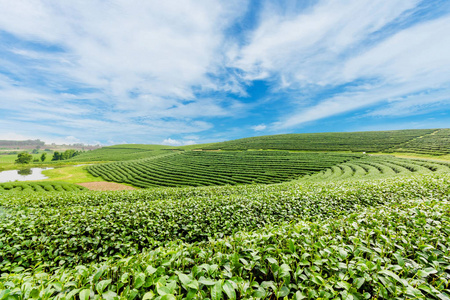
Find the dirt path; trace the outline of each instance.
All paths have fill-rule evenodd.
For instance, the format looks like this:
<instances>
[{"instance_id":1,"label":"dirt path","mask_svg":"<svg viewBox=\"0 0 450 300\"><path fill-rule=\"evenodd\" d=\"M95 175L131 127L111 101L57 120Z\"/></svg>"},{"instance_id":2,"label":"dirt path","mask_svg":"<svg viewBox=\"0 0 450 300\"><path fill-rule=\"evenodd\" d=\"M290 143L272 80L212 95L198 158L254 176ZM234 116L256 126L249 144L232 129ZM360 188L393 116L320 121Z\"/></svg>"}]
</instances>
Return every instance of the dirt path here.
<instances>
[{"instance_id":1,"label":"dirt path","mask_svg":"<svg viewBox=\"0 0 450 300\"><path fill-rule=\"evenodd\" d=\"M84 183L76 183L79 185L88 188L89 190L104 191L109 191L128 190L135 190L136 188L129 186L117 183L109 182L86 182Z\"/></svg>"}]
</instances>

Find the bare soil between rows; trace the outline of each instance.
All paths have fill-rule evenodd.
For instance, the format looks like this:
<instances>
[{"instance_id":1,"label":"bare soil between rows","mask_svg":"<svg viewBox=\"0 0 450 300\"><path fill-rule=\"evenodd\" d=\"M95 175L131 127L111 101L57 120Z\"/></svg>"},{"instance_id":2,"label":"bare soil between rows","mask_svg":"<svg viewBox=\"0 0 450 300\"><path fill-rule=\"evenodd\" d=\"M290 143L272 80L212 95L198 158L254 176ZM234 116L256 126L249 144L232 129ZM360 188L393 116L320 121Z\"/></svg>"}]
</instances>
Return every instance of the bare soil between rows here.
<instances>
[{"instance_id":1,"label":"bare soil between rows","mask_svg":"<svg viewBox=\"0 0 450 300\"><path fill-rule=\"evenodd\" d=\"M109 182L86 182L84 183L76 183L79 185L88 188L89 190L102 191L111 191L130 190L135 190L136 188L129 186L117 183Z\"/></svg>"}]
</instances>

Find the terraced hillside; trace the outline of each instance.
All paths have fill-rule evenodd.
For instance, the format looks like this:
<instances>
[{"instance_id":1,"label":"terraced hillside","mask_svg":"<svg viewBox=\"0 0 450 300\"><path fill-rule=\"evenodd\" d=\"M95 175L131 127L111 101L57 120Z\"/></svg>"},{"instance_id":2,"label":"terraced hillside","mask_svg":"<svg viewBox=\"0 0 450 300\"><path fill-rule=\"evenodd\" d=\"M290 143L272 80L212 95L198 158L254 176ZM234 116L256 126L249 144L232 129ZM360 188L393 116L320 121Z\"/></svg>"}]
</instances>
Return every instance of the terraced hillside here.
<instances>
[{"instance_id":1,"label":"terraced hillside","mask_svg":"<svg viewBox=\"0 0 450 300\"><path fill-rule=\"evenodd\" d=\"M168 146L160 145L128 144L127 144L125 145L117 145L105 147L98 149L90 151L85 152L70 159L70 161L90 162L91 161L116 161L131 160L152 157L167 154L176 151L181 151L179 150L172 149Z\"/></svg>"},{"instance_id":2,"label":"terraced hillside","mask_svg":"<svg viewBox=\"0 0 450 300\"><path fill-rule=\"evenodd\" d=\"M374 152L407 152L439 155L444 154L449 154L450 148L450 129L422 129L420 130L404 130L361 132L327 133L289 134L255 137L210 144L173 147L157 145L130 144L110 146L86 152L74 157L69 161L85 162L98 161L119 161L132 160L153 157L178 152L187 151L195 149L214 150L220 149L225 150L280 150L303 151L331 151Z\"/></svg>"},{"instance_id":3,"label":"terraced hillside","mask_svg":"<svg viewBox=\"0 0 450 300\"><path fill-rule=\"evenodd\" d=\"M202 148L212 150L212 149L233 150L262 149L294 150L301 151L342 151L365 152L382 152L396 147L414 139L420 143L419 137L432 134L437 130L433 129L421 129L419 130L405 130L383 131L359 132L325 133L291 134L275 135L247 138L224 142L210 145ZM441 144L450 147L449 140L443 139ZM441 139L441 135L433 138ZM413 152L417 148L410 148Z\"/></svg>"},{"instance_id":4,"label":"terraced hillside","mask_svg":"<svg viewBox=\"0 0 450 300\"><path fill-rule=\"evenodd\" d=\"M302 180L309 181L323 181L321 180L333 181L345 179L370 179L384 177L391 177L395 175L406 175L432 173L432 172L441 173L450 173L450 162L413 159L406 159L389 156L366 156L360 159L351 161L336 165L309 176L305 176Z\"/></svg>"},{"instance_id":5,"label":"terraced hillside","mask_svg":"<svg viewBox=\"0 0 450 300\"><path fill-rule=\"evenodd\" d=\"M439 129L430 134L415 138L410 141L404 143L393 148L392 151L401 152L409 152L416 153L437 155L450 154L450 129Z\"/></svg>"},{"instance_id":6,"label":"terraced hillside","mask_svg":"<svg viewBox=\"0 0 450 300\"><path fill-rule=\"evenodd\" d=\"M320 153L291 153L287 151L222 151L218 152L200 151L188 151L183 153L148 159L93 165L88 167L88 171L95 176L99 176L108 181L131 184L143 188L155 186L193 186L260 183L276 183L295 179L303 175L307 175L346 161L363 156L358 154Z\"/></svg>"}]
</instances>

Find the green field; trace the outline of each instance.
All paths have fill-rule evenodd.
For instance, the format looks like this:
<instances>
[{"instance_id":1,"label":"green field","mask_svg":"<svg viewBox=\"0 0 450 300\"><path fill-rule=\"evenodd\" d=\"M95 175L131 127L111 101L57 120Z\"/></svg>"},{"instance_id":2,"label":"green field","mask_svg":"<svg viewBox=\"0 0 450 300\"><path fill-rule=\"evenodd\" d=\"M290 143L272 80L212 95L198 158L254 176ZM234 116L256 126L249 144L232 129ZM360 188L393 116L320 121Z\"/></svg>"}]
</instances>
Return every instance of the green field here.
<instances>
[{"instance_id":1,"label":"green field","mask_svg":"<svg viewBox=\"0 0 450 300\"><path fill-rule=\"evenodd\" d=\"M338 134L287 135L247 139L214 144L173 148L151 145L118 145L87 152L76 157L77 163L109 162L84 166L59 168L45 171L51 179L45 181L0 183L0 299L156 299L404 299L450 299L450 162L447 158L448 130L420 130ZM95 192L74 184L100 180L120 182L142 188L133 191ZM361 152L398 152L410 158Z\"/></svg>"},{"instance_id":2,"label":"green field","mask_svg":"<svg viewBox=\"0 0 450 300\"><path fill-rule=\"evenodd\" d=\"M302 180L315 181L329 180L332 181L346 179L367 179L407 175L417 173L421 174L434 172L439 173L450 173L450 162L444 161L436 161L413 159L398 158L391 156L367 156L360 159L336 165L309 176L305 176Z\"/></svg>"},{"instance_id":3,"label":"green field","mask_svg":"<svg viewBox=\"0 0 450 300\"><path fill-rule=\"evenodd\" d=\"M303 175L307 175L346 161L359 158L363 155L349 154L317 153L292 153L285 151L249 151L242 152L238 151L218 152L194 151L189 151L181 153L146 159L104 164L91 165L87 169L92 175L101 177L106 180L122 183L126 183L145 188L155 186L193 186L260 183L276 183L296 179Z\"/></svg>"},{"instance_id":4,"label":"green field","mask_svg":"<svg viewBox=\"0 0 450 300\"><path fill-rule=\"evenodd\" d=\"M414 153L438 155L450 154L450 129L441 129L436 131L431 134L426 135L413 139L398 146L392 149L393 151Z\"/></svg>"},{"instance_id":5,"label":"green field","mask_svg":"<svg viewBox=\"0 0 450 300\"><path fill-rule=\"evenodd\" d=\"M174 152L182 151L181 149L175 148L173 149L168 146L154 145L129 144L125 145L117 145L113 146L105 147L95 150L85 152L69 160L72 161L90 162L95 161L117 161L132 160L151 157L165 155Z\"/></svg>"},{"instance_id":6,"label":"green field","mask_svg":"<svg viewBox=\"0 0 450 300\"><path fill-rule=\"evenodd\" d=\"M387 131L357 132L323 133L293 134L274 135L240 139L211 145L203 148L205 149L239 150L256 149L294 150L299 151L342 151L365 152L381 152L401 145L416 138L434 133L436 129L425 129L421 130L403 130Z\"/></svg>"}]
</instances>

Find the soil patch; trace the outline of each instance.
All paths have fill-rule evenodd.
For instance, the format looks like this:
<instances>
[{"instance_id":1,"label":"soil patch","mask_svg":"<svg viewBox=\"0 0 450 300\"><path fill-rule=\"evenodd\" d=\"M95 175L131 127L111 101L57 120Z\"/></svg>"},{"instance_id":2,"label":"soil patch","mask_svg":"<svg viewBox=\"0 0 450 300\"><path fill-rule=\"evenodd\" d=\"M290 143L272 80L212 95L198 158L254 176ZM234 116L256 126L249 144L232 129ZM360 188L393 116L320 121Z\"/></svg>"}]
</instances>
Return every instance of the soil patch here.
<instances>
[{"instance_id":1,"label":"soil patch","mask_svg":"<svg viewBox=\"0 0 450 300\"><path fill-rule=\"evenodd\" d=\"M128 190L135 190L136 188L129 186L117 183L109 182L86 182L84 183L76 183L79 185L88 188L89 190L104 191L109 191Z\"/></svg>"}]
</instances>

